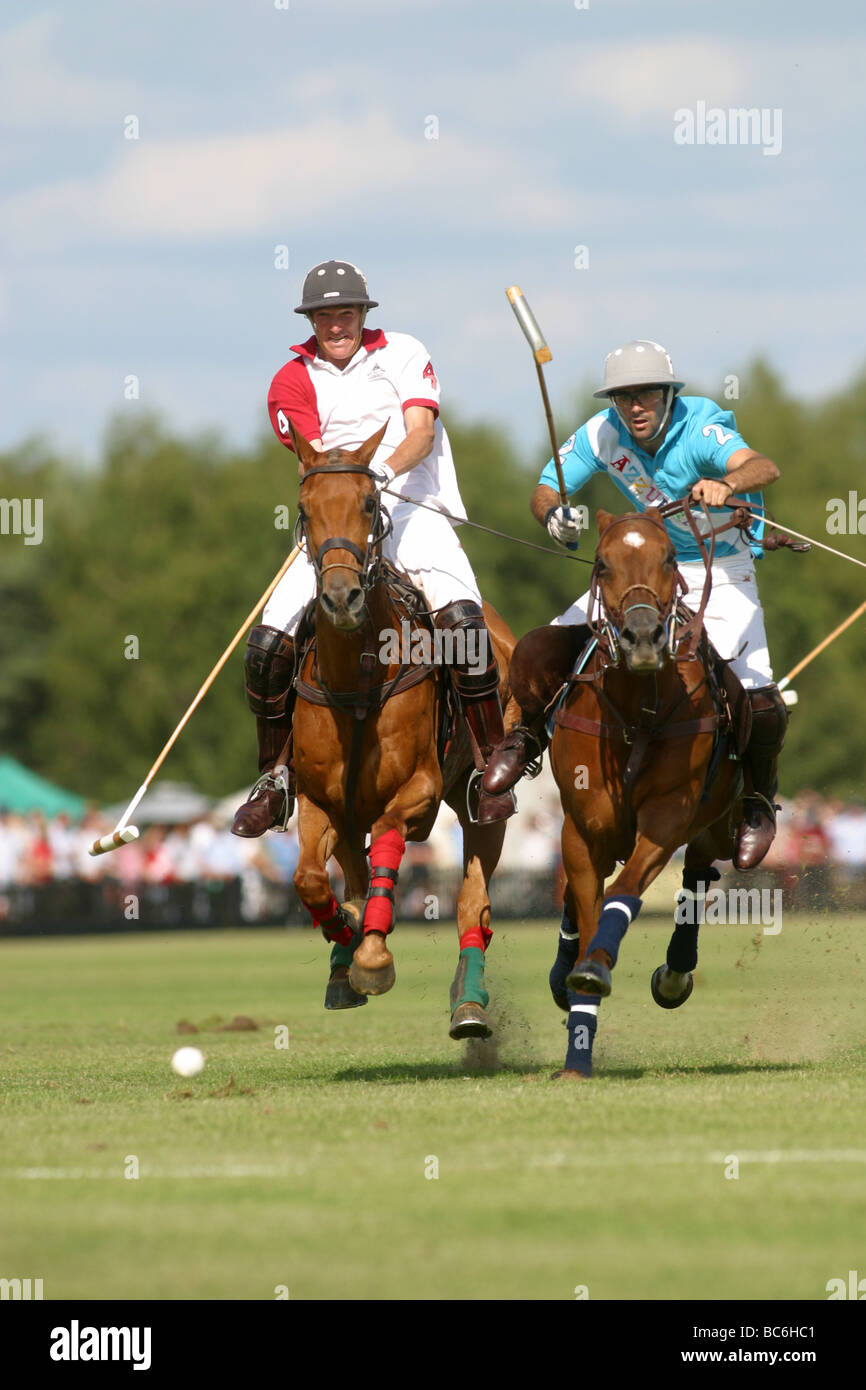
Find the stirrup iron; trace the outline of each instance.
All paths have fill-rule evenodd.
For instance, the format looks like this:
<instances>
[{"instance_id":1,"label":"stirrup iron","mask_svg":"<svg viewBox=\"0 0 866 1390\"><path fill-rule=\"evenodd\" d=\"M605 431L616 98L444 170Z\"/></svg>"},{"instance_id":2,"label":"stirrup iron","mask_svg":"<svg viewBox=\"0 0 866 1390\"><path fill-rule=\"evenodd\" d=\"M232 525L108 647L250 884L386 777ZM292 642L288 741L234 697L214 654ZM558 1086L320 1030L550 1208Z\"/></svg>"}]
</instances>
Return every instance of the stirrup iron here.
<instances>
[{"instance_id":1,"label":"stirrup iron","mask_svg":"<svg viewBox=\"0 0 866 1390\"><path fill-rule=\"evenodd\" d=\"M269 772L262 775L253 786L247 799L248 802L253 801L260 791L281 791L284 796L284 807L281 823L276 823L270 828L281 833L287 830L294 799L290 793L289 780L289 771L285 764L278 764Z\"/></svg>"}]
</instances>

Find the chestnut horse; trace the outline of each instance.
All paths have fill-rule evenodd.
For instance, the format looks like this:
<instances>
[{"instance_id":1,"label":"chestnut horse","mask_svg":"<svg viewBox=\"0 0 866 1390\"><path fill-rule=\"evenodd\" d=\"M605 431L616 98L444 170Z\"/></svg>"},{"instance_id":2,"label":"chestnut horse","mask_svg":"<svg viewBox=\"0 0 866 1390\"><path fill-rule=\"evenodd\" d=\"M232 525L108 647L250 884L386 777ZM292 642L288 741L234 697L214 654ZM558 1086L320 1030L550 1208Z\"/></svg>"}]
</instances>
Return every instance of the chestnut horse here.
<instances>
[{"instance_id":1,"label":"chestnut horse","mask_svg":"<svg viewBox=\"0 0 866 1390\"><path fill-rule=\"evenodd\" d=\"M460 954L451 992L451 1038L488 1037L491 1032L485 1011L484 954L491 935L488 885L503 848L505 823L475 824L467 809L468 783L476 767L461 721L441 762L437 740L446 707L442 666L391 659L384 644L386 636L420 629L381 564L381 542L390 523L381 510L375 475L369 466L385 430L381 430L355 451L335 449L320 454L293 430L293 438L302 470L299 521L317 576L314 648L307 649L296 683L298 698L293 720L294 760L299 802L300 859L293 879L298 895L333 946L326 1007L352 1008L393 987L396 972L386 938L393 927L394 893L406 841L423 841L430 835L442 799L456 811L463 831L463 881L456 908ZM503 710L509 698L505 678L516 639L493 608L483 607L499 668ZM332 892L326 864L333 855L343 871L349 901L339 906ZM369 871L364 839L370 834Z\"/></svg>"},{"instance_id":2,"label":"chestnut horse","mask_svg":"<svg viewBox=\"0 0 866 1390\"><path fill-rule=\"evenodd\" d=\"M583 669L573 674L553 717L550 759L563 807L562 853L567 885L558 954L549 979L554 1000L568 1015L569 1045L562 1077L590 1077L599 1001L611 992L611 973L627 926L638 916L643 894L680 846L687 845L682 888L666 964L654 971L651 993L660 1007L676 1008L690 996L697 957L696 893L719 875L712 861L732 858L731 815L743 786L738 756L748 732L736 726L746 700L737 702L735 678L718 668L697 616L677 607L679 579L674 548L657 509L649 510L615 517L600 509L597 514L599 539L590 591L601 614L595 626L536 628L518 643L509 678L527 723L552 700L585 650ZM619 861L623 867L606 890L605 883Z\"/></svg>"}]
</instances>

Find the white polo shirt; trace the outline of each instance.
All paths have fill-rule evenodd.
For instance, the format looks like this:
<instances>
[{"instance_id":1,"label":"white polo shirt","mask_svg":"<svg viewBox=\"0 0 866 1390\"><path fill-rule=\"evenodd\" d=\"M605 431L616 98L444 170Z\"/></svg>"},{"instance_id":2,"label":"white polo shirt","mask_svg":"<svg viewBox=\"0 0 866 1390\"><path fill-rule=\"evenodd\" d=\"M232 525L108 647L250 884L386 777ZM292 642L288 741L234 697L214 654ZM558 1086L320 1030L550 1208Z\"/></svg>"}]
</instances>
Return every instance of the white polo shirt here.
<instances>
[{"instance_id":1,"label":"white polo shirt","mask_svg":"<svg viewBox=\"0 0 866 1390\"><path fill-rule=\"evenodd\" d=\"M386 462L406 436L403 411L412 406L422 406L435 411L434 442L430 454L410 471L399 476L389 487L407 499L440 503L453 516L465 518L448 437L438 416L440 387L426 348L410 335L364 329L360 349L342 370L318 355L315 336L291 349L298 355L283 366L273 379L267 400L271 422L281 442L291 449L289 422L308 439L320 438L324 449L339 448L355 449L387 422L387 430L372 463ZM397 505L392 497L388 505Z\"/></svg>"}]
</instances>

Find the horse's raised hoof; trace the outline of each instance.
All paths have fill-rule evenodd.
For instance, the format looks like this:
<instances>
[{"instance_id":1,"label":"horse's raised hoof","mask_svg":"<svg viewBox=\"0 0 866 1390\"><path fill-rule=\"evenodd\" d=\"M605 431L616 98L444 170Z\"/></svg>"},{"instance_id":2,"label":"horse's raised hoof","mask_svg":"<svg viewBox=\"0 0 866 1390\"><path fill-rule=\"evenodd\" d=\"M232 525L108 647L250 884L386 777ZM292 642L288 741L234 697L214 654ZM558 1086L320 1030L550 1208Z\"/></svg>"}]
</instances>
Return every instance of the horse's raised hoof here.
<instances>
[{"instance_id":1,"label":"horse's raised hoof","mask_svg":"<svg viewBox=\"0 0 866 1390\"><path fill-rule=\"evenodd\" d=\"M654 972L651 979L651 991L654 1001L661 1007L667 1009L674 1009L679 1007L687 1001L693 990L694 980L691 972L685 972L687 981L684 989L672 997L662 992L664 984L670 985L670 981L676 976L666 964L657 968Z\"/></svg>"},{"instance_id":2,"label":"horse's raised hoof","mask_svg":"<svg viewBox=\"0 0 866 1390\"><path fill-rule=\"evenodd\" d=\"M460 1040L468 1038L476 1038L485 1039L492 1036L492 1030L488 1023L484 1009L479 1003L468 1001L459 1005L452 1014L449 1035L453 1040Z\"/></svg>"},{"instance_id":3,"label":"horse's raised hoof","mask_svg":"<svg viewBox=\"0 0 866 1390\"><path fill-rule=\"evenodd\" d=\"M563 1069L552 1074L551 1080L588 1081L592 1079L584 1073L573 1069Z\"/></svg>"},{"instance_id":4,"label":"horse's raised hoof","mask_svg":"<svg viewBox=\"0 0 866 1390\"><path fill-rule=\"evenodd\" d=\"M358 993L365 995L378 995L386 993L393 987L396 978L393 957L386 945L384 936L379 932L368 932L355 953L348 975L349 985Z\"/></svg>"},{"instance_id":5,"label":"horse's raised hoof","mask_svg":"<svg viewBox=\"0 0 866 1390\"><path fill-rule=\"evenodd\" d=\"M579 993L590 994L606 997L611 993L611 976L610 971L602 962L588 959L578 962L565 981L567 988Z\"/></svg>"},{"instance_id":6,"label":"horse's raised hoof","mask_svg":"<svg viewBox=\"0 0 866 1390\"><path fill-rule=\"evenodd\" d=\"M358 993L352 987L348 977L349 971L347 966L337 966L333 972L327 985L324 1004L325 1010L341 1010L354 1008L366 1005L367 1001L366 994Z\"/></svg>"}]
</instances>

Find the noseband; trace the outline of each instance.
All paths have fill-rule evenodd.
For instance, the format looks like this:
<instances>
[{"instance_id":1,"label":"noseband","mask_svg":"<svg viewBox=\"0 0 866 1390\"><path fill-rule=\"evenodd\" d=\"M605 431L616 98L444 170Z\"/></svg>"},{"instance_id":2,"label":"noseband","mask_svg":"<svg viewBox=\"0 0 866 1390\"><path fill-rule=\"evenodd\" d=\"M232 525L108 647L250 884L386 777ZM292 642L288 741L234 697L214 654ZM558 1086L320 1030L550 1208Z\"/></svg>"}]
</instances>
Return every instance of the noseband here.
<instances>
[{"instance_id":1,"label":"noseband","mask_svg":"<svg viewBox=\"0 0 866 1390\"><path fill-rule=\"evenodd\" d=\"M389 513L383 510L379 492L375 491L366 548L364 552L351 540L341 536L328 538L315 553L306 531L306 517L299 512L295 530L296 544L303 538L320 589L325 572L334 568L346 568L356 575L364 592L368 592L378 579L379 563L378 547L393 528ZM378 476L371 468L358 464L323 464L308 468L301 477L300 486L310 477L317 474L356 473L377 480ZM329 550L345 550L358 561L359 569L340 561L323 566L323 558Z\"/></svg>"}]
</instances>

